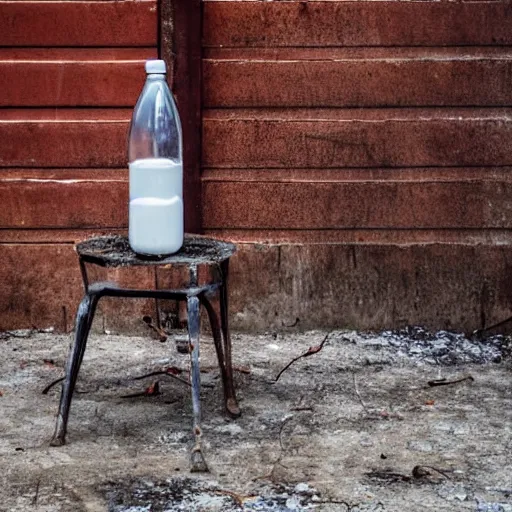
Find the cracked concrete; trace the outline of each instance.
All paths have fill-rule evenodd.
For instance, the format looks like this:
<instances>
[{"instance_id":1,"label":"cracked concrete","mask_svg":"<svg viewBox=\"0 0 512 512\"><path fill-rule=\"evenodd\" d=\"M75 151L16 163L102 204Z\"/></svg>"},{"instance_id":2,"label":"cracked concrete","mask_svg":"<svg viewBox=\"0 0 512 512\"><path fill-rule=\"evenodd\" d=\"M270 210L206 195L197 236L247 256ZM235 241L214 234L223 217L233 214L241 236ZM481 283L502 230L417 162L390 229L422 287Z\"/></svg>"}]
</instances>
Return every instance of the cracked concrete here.
<instances>
[{"instance_id":1,"label":"cracked concrete","mask_svg":"<svg viewBox=\"0 0 512 512\"><path fill-rule=\"evenodd\" d=\"M214 347L205 334L202 344L203 388L202 395L204 438L211 474L204 475L188 474L188 454L191 438L191 406L188 386L164 375L137 381L132 378L170 365L187 370L188 358L176 352L173 341L162 343L150 338L115 336L91 336L73 402L66 447L49 448L61 388L55 387L46 396L40 393L47 384L62 375L70 337L50 333L0 339L3 357L0 363L0 511L15 511L256 510L395 511L451 511L512 512L512 362L508 351L494 363L441 365L427 362L378 336L339 331L332 333L321 352L295 362L275 384L275 376L293 358L320 342L327 333L233 335L234 361L242 418L227 421L222 410L220 380L215 366ZM148 387L157 379L163 394L153 397L120 398ZM429 387L427 381L458 378L470 375L475 379L445 386ZM192 501L183 502L184 487L190 501L194 489L203 489ZM171 486L182 494L169 494ZM510 349L510 339L501 344Z\"/></svg>"}]
</instances>

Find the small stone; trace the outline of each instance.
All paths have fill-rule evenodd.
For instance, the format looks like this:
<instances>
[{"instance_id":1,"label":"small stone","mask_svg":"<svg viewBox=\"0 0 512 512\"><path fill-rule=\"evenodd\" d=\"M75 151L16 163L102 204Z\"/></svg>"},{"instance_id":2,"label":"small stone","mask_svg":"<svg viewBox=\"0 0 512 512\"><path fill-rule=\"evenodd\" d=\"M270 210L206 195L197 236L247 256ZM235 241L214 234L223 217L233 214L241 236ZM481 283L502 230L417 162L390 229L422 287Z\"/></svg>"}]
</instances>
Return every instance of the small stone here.
<instances>
[{"instance_id":1,"label":"small stone","mask_svg":"<svg viewBox=\"0 0 512 512\"><path fill-rule=\"evenodd\" d=\"M216 431L221 433L228 434L233 436L241 434L243 431L242 427L234 423L230 423L225 425L218 427L215 428Z\"/></svg>"},{"instance_id":2,"label":"small stone","mask_svg":"<svg viewBox=\"0 0 512 512\"><path fill-rule=\"evenodd\" d=\"M298 497L294 496L289 498L286 500L286 507L290 510L299 510L300 504L300 500Z\"/></svg>"},{"instance_id":3,"label":"small stone","mask_svg":"<svg viewBox=\"0 0 512 512\"><path fill-rule=\"evenodd\" d=\"M359 444L364 447L369 447L373 446L374 443L373 443L372 439L368 438L364 438L360 440Z\"/></svg>"},{"instance_id":4,"label":"small stone","mask_svg":"<svg viewBox=\"0 0 512 512\"><path fill-rule=\"evenodd\" d=\"M295 486L294 491L296 493L308 493L311 489L307 483L299 483Z\"/></svg>"},{"instance_id":5,"label":"small stone","mask_svg":"<svg viewBox=\"0 0 512 512\"><path fill-rule=\"evenodd\" d=\"M368 340L366 344L369 346L380 347L385 347L389 346L389 341L383 338L376 338Z\"/></svg>"},{"instance_id":6,"label":"small stone","mask_svg":"<svg viewBox=\"0 0 512 512\"><path fill-rule=\"evenodd\" d=\"M425 453L429 453L433 451L433 447L432 443L428 441L418 440L413 440L408 442L407 448L412 451L422 452Z\"/></svg>"}]
</instances>

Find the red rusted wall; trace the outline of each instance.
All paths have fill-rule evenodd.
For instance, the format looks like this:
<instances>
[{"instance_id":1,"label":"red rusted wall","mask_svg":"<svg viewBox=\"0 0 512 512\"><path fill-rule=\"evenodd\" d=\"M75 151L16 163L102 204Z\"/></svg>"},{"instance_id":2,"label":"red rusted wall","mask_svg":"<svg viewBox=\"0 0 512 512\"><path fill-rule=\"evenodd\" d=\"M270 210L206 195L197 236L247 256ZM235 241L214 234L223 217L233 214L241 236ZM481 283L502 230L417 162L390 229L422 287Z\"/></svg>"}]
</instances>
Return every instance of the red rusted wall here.
<instances>
[{"instance_id":1,"label":"red rusted wall","mask_svg":"<svg viewBox=\"0 0 512 512\"><path fill-rule=\"evenodd\" d=\"M512 303L508 289L510 263L512 130L510 78L512 74L512 4L507 1L253 1L206 0L204 4L203 57L204 110L203 135L203 226L207 232L245 242L236 262L233 291L237 325L264 328L296 324L300 327L345 326L376 328L420 323L439 328L473 329L509 314Z\"/></svg>"},{"instance_id":2,"label":"red rusted wall","mask_svg":"<svg viewBox=\"0 0 512 512\"><path fill-rule=\"evenodd\" d=\"M144 79L143 64L146 59L157 56L158 35L157 0L54 2L14 0L1 2L0 12L0 195L2 207L0 211L0 330L21 327L54 327L60 330L72 329L74 312L82 290L72 243L92 234L125 228L127 224L127 205L126 134L130 116ZM123 310L104 316L114 322Z\"/></svg>"},{"instance_id":3,"label":"red rusted wall","mask_svg":"<svg viewBox=\"0 0 512 512\"><path fill-rule=\"evenodd\" d=\"M240 328L352 326L374 328L420 323L431 326L471 329L508 315L512 305L510 289L512 211L509 206L512 162L512 52L512 4L508 1L295 1L207 0L203 1L201 212L194 204L193 221L201 219L204 232L238 241L240 249L233 261L232 298L233 325ZM143 80L142 61L158 54L157 0L120 0L47 2L15 0L2 3L0 22L0 296L0 329L35 326L69 330L81 291L73 242L95 233L126 229L127 178L125 148L129 117ZM99 318L105 329L135 328L143 312L153 312L150 302L113 304L106 302ZM195 110L197 75L180 77L181 103ZM191 46L190 59L177 60L192 69L199 50L183 28L176 27L176 41ZM120 278L151 286L155 276L147 274ZM197 17L195 9L176 13L181 24ZM185 10L187 1L179 0L173 7ZM197 173L189 181L199 186Z\"/></svg>"}]
</instances>

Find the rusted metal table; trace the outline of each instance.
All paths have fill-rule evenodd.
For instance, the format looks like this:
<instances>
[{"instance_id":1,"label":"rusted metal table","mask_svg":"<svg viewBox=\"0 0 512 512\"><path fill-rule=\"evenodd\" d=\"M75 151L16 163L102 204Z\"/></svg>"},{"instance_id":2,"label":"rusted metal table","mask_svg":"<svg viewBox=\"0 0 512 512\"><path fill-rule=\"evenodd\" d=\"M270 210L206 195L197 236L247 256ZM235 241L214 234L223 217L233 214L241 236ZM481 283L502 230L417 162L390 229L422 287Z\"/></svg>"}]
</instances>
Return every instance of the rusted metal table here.
<instances>
[{"instance_id":1,"label":"rusted metal table","mask_svg":"<svg viewBox=\"0 0 512 512\"><path fill-rule=\"evenodd\" d=\"M192 471L208 471L207 465L201 450L199 341L200 329L200 305L204 306L208 314L222 378L226 411L232 417L238 417L240 413L234 389L230 337L228 322L228 279L229 259L236 250L234 244L196 235L186 235L183 247L178 253L160 259L151 259L140 257L132 251L126 237L118 236L95 237L76 245L85 290L85 294L78 308L75 326L75 334L66 365L66 374L62 386L61 396L55 432L51 442L52 446L64 445L71 401L76 381L85 351L88 336L98 302L101 297L122 297L168 299L186 302L191 360L191 379L193 414L193 433L195 441L191 455ZM104 267L159 266L171 269L188 269L188 285L179 289L138 289L124 288L115 283L107 282L90 283L87 271L88 264ZM211 279L205 284L198 284L198 267L203 265L209 266Z\"/></svg>"}]
</instances>

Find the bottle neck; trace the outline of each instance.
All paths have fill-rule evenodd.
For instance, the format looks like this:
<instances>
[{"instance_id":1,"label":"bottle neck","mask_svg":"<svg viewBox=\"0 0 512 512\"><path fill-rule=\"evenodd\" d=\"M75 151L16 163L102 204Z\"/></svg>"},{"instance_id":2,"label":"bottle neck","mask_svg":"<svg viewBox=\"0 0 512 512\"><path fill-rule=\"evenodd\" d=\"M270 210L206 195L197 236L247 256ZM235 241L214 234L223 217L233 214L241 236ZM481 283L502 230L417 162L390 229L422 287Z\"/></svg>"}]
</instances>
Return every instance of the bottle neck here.
<instances>
[{"instance_id":1,"label":"bottle neck","mask_svg":"<svg viewBox=\"0 0 512 512\"><path fill-rule=\"evenodd\" d=\"M162 74L150 73L152 74L147 74L147 78L145 78L149 81L153 81L164 80L164 82L166 78L166 74Z\"/></svg>"}]
</instances>

